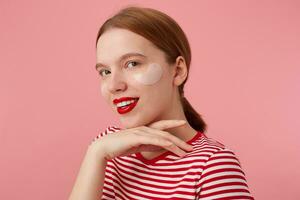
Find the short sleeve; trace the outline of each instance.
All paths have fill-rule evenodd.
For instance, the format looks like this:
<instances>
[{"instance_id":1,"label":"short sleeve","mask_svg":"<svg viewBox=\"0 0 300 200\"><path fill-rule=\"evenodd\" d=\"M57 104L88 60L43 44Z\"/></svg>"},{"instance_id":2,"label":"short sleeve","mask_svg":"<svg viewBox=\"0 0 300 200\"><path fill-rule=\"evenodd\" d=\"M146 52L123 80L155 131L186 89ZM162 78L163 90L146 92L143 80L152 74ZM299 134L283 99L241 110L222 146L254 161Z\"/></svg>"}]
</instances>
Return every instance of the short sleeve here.
<instances>
[{"instance_id":1,"label":"short sleeve","mask_svg":"<svg viewBox=\"0 0 300 200\"><path fill-rule=\"evenodd\" d=\"M90 144L91 144L97 140L98 140L104 136L112 133L117 132L120 130L121 130L121 128L114 126L108 126L106 129L101 132L95 137L93 138Z\"/></svg>"},{"instance_id":2,"label":"short sleeve","mask_svg":"<svg viewBox=\"0 0 300 200\"><path fill-rule=\"evenodd\" d=\"M198 186L199 191L197 195L197 199L206 200L218 199L222 200L241 199L254 199L251 195L247 184L245 174L242 169L240 163L238 159L232 150L224 148L212 154L210 158L208 159L202 172Z\"/></svg>"}]
</instances>

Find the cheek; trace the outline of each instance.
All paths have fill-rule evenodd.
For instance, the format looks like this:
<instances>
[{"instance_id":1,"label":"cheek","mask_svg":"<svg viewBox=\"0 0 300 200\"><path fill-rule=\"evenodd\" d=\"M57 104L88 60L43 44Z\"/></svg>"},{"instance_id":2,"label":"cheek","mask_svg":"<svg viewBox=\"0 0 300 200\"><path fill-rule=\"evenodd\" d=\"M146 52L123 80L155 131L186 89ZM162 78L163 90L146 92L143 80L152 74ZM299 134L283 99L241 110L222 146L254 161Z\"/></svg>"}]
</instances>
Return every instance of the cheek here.
<instances>
[{"instance_id":1,"label":"cheek","mask_svg":"<svg viewBox=\"0 0 300 200\"><path fill-rule=\"evenodd\" d=\"M155 63L152 63L147 66L147 70L143 72L136 73L132 75L134 80L141 84L146 85L153 85L157 83L161 78L163 73L163 69L159 64Z\"/></svg>"},{"instance_id":2,"label":"cheek","mask_svg":"<svg viewBox=\"0 0 300 200\"><path fill-rule=\"evenodd\" d=\"M108 86L106 82L102 82L100 87L102 96L105 97L107 96L108 88Z\"/></svg>"}]
</instances>

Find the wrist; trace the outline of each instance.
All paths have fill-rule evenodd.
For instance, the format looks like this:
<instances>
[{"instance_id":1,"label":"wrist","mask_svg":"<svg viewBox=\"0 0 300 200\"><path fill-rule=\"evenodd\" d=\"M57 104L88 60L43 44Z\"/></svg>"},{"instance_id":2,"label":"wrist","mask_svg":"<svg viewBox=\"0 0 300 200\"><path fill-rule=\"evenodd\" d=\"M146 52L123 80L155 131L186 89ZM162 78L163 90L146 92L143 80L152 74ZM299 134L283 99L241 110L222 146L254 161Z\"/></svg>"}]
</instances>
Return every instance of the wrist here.
<instances>
[{"instance_id":1,"label":"wrist","mask_svg":"<svg viewBox=\"0 0 300 200\"><path fill-rule=\"evenodd\" d=\"M103 150L100 146L99 144L95 143L91 144L90 144L87 150L87 154L88 154L97 158L97 159L106 160L106 156Z\"/></svg>"}]
</instances>

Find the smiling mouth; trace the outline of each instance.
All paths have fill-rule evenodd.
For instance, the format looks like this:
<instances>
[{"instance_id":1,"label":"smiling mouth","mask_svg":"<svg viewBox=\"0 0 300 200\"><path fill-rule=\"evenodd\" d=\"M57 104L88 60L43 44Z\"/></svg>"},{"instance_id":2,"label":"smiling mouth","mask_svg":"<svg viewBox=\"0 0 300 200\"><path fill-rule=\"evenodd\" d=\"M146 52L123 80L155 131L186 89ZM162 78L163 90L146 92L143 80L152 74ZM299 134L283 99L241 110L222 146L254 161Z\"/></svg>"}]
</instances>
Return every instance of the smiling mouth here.
<instances>
[{"instance_id":1,"label":"smiling mouth","mask_svg":"<svg viewBox=\"0 0 300 200\"><path fill-rule=\"evenodd\" d=\"M116 105L117 106L117 110L119 114L124 114L129 112L134 109L135 105L136 106L139 99L140 98L136 98L131 100L121 102Z\"/></svg>"}]
</instances>

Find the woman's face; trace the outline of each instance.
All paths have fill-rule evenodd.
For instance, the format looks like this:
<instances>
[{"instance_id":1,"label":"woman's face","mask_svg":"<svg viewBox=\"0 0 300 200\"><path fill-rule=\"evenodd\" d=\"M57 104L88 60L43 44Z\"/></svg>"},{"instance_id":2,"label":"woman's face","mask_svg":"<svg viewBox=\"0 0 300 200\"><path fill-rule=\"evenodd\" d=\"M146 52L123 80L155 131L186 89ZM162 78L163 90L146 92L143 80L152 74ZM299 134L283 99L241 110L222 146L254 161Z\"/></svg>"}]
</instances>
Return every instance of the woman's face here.
<instances>
[{"instance_id":1,"label":"woman's face","mask_svg":"<svg viewBox=\"0 0 300 200\"><path fill-rule=\"evenodd\" d=\"M125 29L112 28L102 34L97 43L97 70L99 73L101 89L101 93L108 104L118 116L122 124L126 129L149 124L160 119L166 119L172 108L175 96L176 87L173 83L173 67L166 62L164 52L155 47L150 41L139 35ZM133 99L128 106L118 108L119 104L114 103L114 100L126 97L138 98L138 100Z\"/></svg>"}]
</instances>

